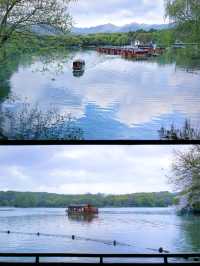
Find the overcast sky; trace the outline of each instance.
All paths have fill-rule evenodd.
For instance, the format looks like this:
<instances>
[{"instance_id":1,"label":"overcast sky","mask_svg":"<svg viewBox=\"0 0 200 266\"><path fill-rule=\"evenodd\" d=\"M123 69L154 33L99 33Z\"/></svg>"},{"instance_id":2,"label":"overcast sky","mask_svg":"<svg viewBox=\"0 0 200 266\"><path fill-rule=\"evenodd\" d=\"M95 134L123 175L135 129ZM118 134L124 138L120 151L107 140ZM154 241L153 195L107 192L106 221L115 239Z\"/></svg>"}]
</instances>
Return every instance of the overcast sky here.
<instances>
[{"instance_id":1,"label":"overcast sky","mask_svg":"<svg viewBox=\"0 0 200 266\"><path fill-rule=\"evenodd\" d=\"M151 192L171 190L166 177L170 172L174 149L185 149L189 147L165 146L64 146L51 146L36 147L31 146L27 147L0 147L0 167L1 171L0 178L0 190L34 191L70 194L96 193L117 194L140 192Z\"/></svg>"},{"instance_id":2,"label":"overcast sky","mask_svg":"<svg viewBox=\"0 0 200 266\"><path fill-rule=\"evenodd\" d=\"M74 19L75 25L77 27L88 27L110 23L117 25L123 25L128 24L133 22L149 24L161 24L166 22L164 19L164 0L110 0L106 1L98 0L78 0L70 4L70 12Z\"/></svg>"}]
</instances>

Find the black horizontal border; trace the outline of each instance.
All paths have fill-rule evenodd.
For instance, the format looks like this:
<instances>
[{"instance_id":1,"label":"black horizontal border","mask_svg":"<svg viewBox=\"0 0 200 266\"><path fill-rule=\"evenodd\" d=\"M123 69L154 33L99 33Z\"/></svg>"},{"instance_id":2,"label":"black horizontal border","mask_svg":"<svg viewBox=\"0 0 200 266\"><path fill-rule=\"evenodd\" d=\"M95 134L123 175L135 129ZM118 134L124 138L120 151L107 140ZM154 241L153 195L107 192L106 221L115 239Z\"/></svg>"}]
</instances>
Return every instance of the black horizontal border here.
<instances>
[{"instance_id":1,"label":"black horizontal border","mask_svg":"<svg viewBox=\"0 0 200 266\"><path fill-rule=\"evenodd\" d=\"M190 265L194 264L196 265L200 265L199 259L200 255L197 253L185 253L177 254L179 253L171 254L173 253L165 254L158 253L152 254L85 254L81 253L73 254L67 253L69 254L57 253L21 253L16 254L14 253L0 253L0 257L24 257L28 258L32 257L35 258L35 263L31 262L32 263L25 263L21 262L17 263L16 262L12 263L6 263L0 264L1 265L169 265L189 265L188 260L190 258L195 258L198 260L194 260L193 264L191 260ZM44 258L46 257L50 258L54 257L67 258L71 257L84 258L95 258L99 259L99 262L93 263L74 263L76 264L68 262L62 263L45 263L40 261L40 258ZM149 258L158 258L163 259L163 261L155 263L151 262L141 263L137 262L127 263L111 263L107 263L103 260L106 258L144 258L142 259ZM184 262L185 261L179 262L171 262L167 260L170 258L181 258L187 260Z\"/></svg>"},{"instance_id":2,"label":"black horizontal border","mask_svg":"<svg viewBox=\"0 0 200 266\"><path fill-rule=\"evenodd\" d=\"M74 141L54 140L4 140L0 140L0 146L28 146L32 146L37 145L44 146L48 145L50 146L57 145L55 146L64 145L200 145L200 140L175 140L171 141L167 140L94 140Z\"/></svg>"}]
</instances>

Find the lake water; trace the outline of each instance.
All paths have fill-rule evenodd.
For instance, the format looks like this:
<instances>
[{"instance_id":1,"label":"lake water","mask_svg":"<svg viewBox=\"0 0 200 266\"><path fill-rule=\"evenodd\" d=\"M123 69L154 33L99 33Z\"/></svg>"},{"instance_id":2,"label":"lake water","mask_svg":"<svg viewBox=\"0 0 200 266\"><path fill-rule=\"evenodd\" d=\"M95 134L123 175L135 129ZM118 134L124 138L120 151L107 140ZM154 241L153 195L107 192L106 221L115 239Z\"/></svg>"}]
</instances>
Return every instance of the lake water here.
<instances>
[{"instance_id":1,"label":"lake water","mask_svg":"<svg viewBox=\"0 0 200 266\"><path fill-rule=\"evenodd\" d=\"M185 56L177 55L178 51L169 55L169 50L166 54L160 58L144 61L125 60L119 56L114 56L97 53L95 50L75 50L70 52L62 57L64 61L62 71L58 71L58 66L59 60L45 64L35 57L30 59L19 60L18 64L14 66L11 72L6 76L8 80L4 83L4 87L7 86L7 97L2 98L2 109L11 108L7 101L11 95L17 96L19 100L17 104L24 99L30 102L33 106L37 104L43 109L47 109L53 106L58 109L60 114L71 113L77 124L84 132L84 139L159 139L158 130L163 126L168 127L173 123L179 127L183 126L185 119L190 119L195 127L199 125L200 103L200 59L196 60L190 60ZM84 73L79 77L74 76L72 70L72 65L73 59L81 58L86 61L86 68Z\"/></svg>"},{"instance_id":2,"label":"lake water","mask_svg":"<svg viewBox=\"0 0 200 266\"><path fill-rule=\"evenodd\" d=\"M71 252L88 253L148 253L157 252L158 248L162 247L171 252L200 252L200 216L178 216L173 208L102 208L96 217L84 219L80 217L68 217L65 213L65 209L56 209L42 208L40 209L0 208L0 252L62 252L67 253ZM50 234L50 236L27 235L12 233L13 231L24 233L37 233L37 232ZM10 234L3 233L4 230L11 230ZM117 246L112 245L113 240L117 240ZM71 235L75 235L75 240L72 240Z\"/></svg>"}]
</instances>

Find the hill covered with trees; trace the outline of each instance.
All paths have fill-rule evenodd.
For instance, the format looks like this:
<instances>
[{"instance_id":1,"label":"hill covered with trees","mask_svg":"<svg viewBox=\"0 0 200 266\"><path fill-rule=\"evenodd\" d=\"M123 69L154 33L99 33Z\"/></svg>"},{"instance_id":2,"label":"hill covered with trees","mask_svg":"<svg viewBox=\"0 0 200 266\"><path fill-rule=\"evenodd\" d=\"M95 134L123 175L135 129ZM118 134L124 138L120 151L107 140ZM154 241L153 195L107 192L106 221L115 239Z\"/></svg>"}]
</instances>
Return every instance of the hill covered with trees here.
<instances>
[{"instance_id":1,"label":"hill covered with trees","mask_svg":"<svg viewBox=\"0 0 200 266\"><path fill-rule=\"evenodd\" d=\"M66 207L71 204L81 204L86 203L94 205L98 207L167 207L173 204L175 196L175 194L168 192L137 193L122 195L113 195L95 194L73 195L65 195L49 193L39 192L22 192L8 191L6 192L0 192L0 206L3 207L40 207Z\"/></svg>"}]
</instances>

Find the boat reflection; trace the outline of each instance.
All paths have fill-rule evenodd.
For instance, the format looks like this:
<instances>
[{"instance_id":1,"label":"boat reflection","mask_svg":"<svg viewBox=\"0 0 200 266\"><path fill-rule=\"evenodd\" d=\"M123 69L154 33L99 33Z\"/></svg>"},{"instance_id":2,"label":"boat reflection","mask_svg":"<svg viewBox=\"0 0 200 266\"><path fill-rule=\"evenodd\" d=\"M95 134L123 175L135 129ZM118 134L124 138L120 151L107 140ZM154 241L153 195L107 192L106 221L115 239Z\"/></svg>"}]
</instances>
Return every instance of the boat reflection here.
<instances>
[{"instance_id":1,"label":"boat reflection","mask_svg":"<svg viewBox=\"0 0 200 266\"><path fill-rule=\"evenodd\" d=\"M73 70L73 76L76 77L82 77L84 75L85 71L84 69L80 70Z\"/></svg>"},{"instance_id":2,"label":"boat reflection","mask_svg":"<svg viewBox=\"0 0 200 266\"><path fill-rule=\"evenodd\" d=\"M83 75L85 71L85 61L80 59L78 59L74 61L73 64L73 76L75 77L79 77L83 76Z\"/></svg>"},{"instance_id":3,"label":"boat reflection","mask_svg":"<svg viewBox=\"0 0 200 266\"><path fill-rule=\"evenodd\" d=\"M98 218L98 214L91 214L75 213L68 213L68 219L72 221L81 222L91 223L92 222Z\"/></svg>"}]
</instances>

